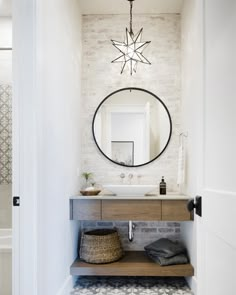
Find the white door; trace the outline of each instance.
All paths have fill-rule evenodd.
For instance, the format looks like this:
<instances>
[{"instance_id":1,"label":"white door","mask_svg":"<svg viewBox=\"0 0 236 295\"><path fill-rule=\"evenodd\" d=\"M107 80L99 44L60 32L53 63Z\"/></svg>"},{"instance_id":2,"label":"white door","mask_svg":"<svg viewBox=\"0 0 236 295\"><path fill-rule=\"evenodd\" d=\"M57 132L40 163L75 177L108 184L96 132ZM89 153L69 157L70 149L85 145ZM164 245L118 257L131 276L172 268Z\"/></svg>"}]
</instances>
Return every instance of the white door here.
<instances>
[{"instance_id":1,"label":"white door","mask_svg":"<svg viewBox=\"0 0 236 295\"><path fill-rule=\"evenodd\" d=\"M203 197L202 218L196 217L198 228L198 264L197 268L198 286L198 295L232 295L236 294L236 272L235 268L236 262L236 48L235 44L236 36L236 0L204 0L204 56L204 85L203 122L203 134L202 167L201 171L202 175L202 190L199 191Z\"/></svg>"},{"instance_id":2,"label":"white door","mask_svg":"<svg viewBox=\"0 0 236 295\"><path fill-rule=\"evenodd\" d=\"M32 295L37 294L37 193L37 133L37 122L36 111L38 106L36 96L37 92L36 87L37 83L36 67L35 63L36 59L36 13L35 9L36 5L36 0L14 0L12 5L13 31L13 104L12 102L13 111L13 196L20 196L20 207L13 207L13 288L12 295Z\"/></svg>"}]
</instances>

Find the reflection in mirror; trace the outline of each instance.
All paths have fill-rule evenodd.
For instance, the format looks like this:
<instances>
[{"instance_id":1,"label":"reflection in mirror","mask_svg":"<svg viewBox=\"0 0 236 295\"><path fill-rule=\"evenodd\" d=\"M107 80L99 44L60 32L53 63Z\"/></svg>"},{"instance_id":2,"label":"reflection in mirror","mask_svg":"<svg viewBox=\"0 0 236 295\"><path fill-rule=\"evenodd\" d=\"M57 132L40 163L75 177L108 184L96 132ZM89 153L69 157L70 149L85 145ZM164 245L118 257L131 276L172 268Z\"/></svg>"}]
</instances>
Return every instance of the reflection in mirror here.
<instances>
[{"instance_id":1,"label":"reflection in mirror","mask_svg":"<svg viewBox=\"0 0 236 295\"><path fill-rule=\"evenodd\" d=\"M169 143L172 129L172 125L170 115L164 103L156 96L149 91L137 88L125 88L117 91L111 94L103 100L96 111L93 121L93 133L96 144L102 153L109 159L117 164L131 167L144 165L152 161L161 155Z\"/></svg>"}]
</instances>

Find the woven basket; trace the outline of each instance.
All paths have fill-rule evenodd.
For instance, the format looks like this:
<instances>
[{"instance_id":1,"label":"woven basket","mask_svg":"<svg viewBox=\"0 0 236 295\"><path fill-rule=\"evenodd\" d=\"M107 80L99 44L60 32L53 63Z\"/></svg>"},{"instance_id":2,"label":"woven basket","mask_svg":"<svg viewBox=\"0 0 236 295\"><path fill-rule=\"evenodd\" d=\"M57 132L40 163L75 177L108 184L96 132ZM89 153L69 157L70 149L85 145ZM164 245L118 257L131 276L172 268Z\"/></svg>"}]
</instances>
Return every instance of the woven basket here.
<instances>
[{"instance_id":1,"label":"woven basket","mask_svg":"<svg viewBox=\"0 0 236 295\"><path fill-rule=\"evenodd\" d=\"M108 263L113 262L119 260L123 256L123 252L121 244L117 230L113 229L98 229L82 233L81 243L80 248L80 259L81 259L89 263L98 264Z\"/></svg>"}]
</instances>

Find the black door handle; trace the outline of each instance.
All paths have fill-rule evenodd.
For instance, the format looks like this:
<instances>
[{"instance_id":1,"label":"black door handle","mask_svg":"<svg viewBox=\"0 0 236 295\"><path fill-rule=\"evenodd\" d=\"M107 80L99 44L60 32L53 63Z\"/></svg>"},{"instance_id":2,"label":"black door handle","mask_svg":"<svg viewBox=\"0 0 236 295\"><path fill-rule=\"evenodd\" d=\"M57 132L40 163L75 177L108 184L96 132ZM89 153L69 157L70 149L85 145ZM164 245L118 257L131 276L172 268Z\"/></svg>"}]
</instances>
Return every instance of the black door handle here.
<instances>
[{"instance_id":1,"label":"black door handle","mask_svg":"<svg viewBox=\"0 0 236 295\"><path fill-rule=\"evenodd\" d=\"M14 196L13 199L13 206L20 206L20 197L18 196Z\"/></svg>"},{"instance_id":2,"label":"black door handle","mask_svg":"<svg viewBox=\"0 0 236 295\"><path fill-rule=\"evenodd\" d=\"M189 199L187 203L187 208L189 212L193 211L195 209L196 214L201 217L202 215L202 197L200 196L196 196L196 200L194 203L194 199Z\"/></svg>"}]
</instances>

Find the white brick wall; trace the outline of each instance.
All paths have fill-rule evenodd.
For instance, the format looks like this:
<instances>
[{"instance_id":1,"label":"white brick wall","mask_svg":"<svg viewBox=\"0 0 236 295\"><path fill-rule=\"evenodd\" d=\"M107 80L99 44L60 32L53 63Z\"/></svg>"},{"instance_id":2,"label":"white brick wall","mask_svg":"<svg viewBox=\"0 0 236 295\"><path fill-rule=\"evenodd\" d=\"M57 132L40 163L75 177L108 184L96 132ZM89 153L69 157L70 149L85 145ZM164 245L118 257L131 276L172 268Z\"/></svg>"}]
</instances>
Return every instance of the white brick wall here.
<instances>
[{"instance_id":1,"label":"white brick wall","mask_svg":"<svg viewBox=\"0 0 236 295\"><path fill-rule=\"evenodd\" d=\"M180 27L180 14L163 14L159 15L134 15L134 32L144 27L143 40L152 42L144 51L145 55L153 65L139 65L137 74L130 76L127 71L120 76L120 65L110 63L119 53L112 45L110 41L112 39L123 41L125 30L129 23L129 15L89 15L83 16L82 38L83 42L82 94L83 106L81 124L82 145L81 166L81 172L87 171L94 173L96 182L101 184L108 183L120 183L119 173L131 173L135 176L133 182L137 182L137 175L142 175L141 183L152 184L159 184L162 175L165 176L168 191L179 191L176 183L177 175L177 162L180 125L181 93ZM134 168L128 168L117 165L111 162L102 155L96 146L92 134L92 121L94 113L100 102L111 92L124 87L139 87L151 91L163 100L170 112L173 125L173 133L170 143L163 155L152 163L145 166ZM160 232L158 223L154 223L154 232L144 232L148 225L142 227L141 222L134 243L128 244L126 236L126 230L120 231L126 248L139 249L143 247L143 241L149 241L168 233L168 237L179 238L179 227L166 233ZM167 223L160 226L168 229Z\"/></svg>"},{"instance_id":2,"label":"white brick wall","mask_svg":"<svg viewBox=\"0 0 236 295\"><path fill-rule=\"evenodd\" d=\"M134 31L144 27L143 40L152 40L151 44L145 49L145 55L151 62L152 66L140 64L137 73L133 77L127 72L120 75L120 64L111 64L111 60L120 54L112 45L110 39L123 40L126 26L128 25L128 16L124 15L89 15L83 16L83 59L82 82L82 94L83 104L81 128L82 140L82 171L90 171L94 173L95 179L98 183L120 183L119 174L122 172L127 173L132 172L134 175L141 174L143 183L159 183L161 176L164 175L166 179L169 191L177 191L176 179L177 177L178 133L180 130L180 93L181 89L180 60L180 16L176 14L163 14L159 15L140 15L134 17ZM112 163L103 156L95 145L92 135L92 121L94 113L99 103L110 93L118 89L129 86L140 87L149 90L161 98L169 109L173 123L173 134L169 146L163 155L151 164L142 167L132 168L126 168Z\"/></svg>"}]
</instances>

